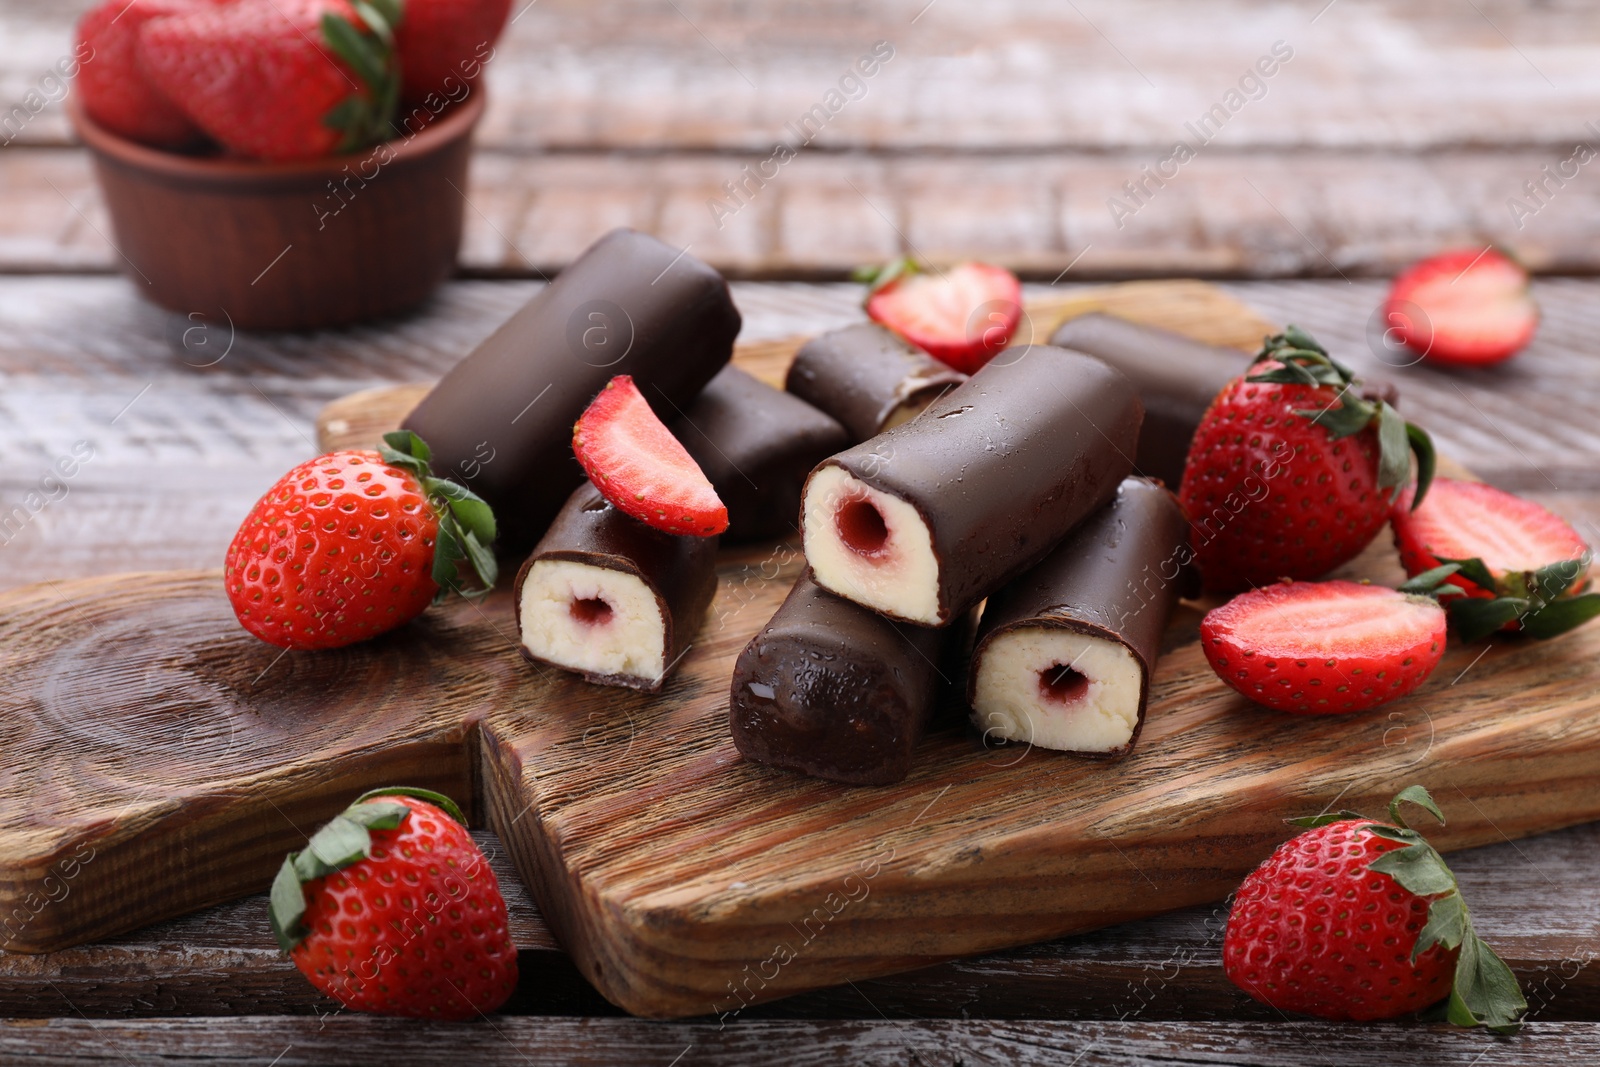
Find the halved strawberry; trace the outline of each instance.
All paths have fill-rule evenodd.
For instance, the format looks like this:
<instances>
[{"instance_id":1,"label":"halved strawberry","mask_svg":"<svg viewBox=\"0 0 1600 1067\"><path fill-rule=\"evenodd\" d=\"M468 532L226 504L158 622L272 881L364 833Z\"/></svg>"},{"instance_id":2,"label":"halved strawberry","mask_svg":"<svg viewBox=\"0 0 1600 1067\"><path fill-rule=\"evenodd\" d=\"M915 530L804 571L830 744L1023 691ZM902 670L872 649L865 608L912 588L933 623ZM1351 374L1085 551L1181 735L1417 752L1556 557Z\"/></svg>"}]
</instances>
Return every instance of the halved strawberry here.
<instances>
[{"instance_id":1,"label":"halved strawberry","mask_svg":"<svg viewBox=\"0 0 1600 1067\"><path fill-rule=\"evenodd\" d=\"M1302 714L1338 714L1360 711L1407 694L1424 682L1441 660L1446 646L1446 613L1431 597L1337 579L1325 582L1290 582L1254 589L1209 612L1201 622L1201 647L1219 678L1251 700L1279 710Z\"/></svg>"},{"instance_id":2,"label":"halved strawberry","mask_svg":"<svg viewBox=\"0 0 1600 1067\"><path fill-rule=\"evenodd\" d=\"M729 526L728 511L702 470L650 407L630 376L615 376L589 405L574 427L573 451L594 485L613 506L655 528L674 534L710 536L724 532Z\"/></svg>"},{"instance_id":3,"label":"halved strawberry","mask_svg":"<svg viewBox=\"0 0 1600 1067\"><path fill-rule=\"evenodd\" d=\"M937 274L928 274L912 260L902 259L880 269L857 272L857 279L872 283L865 306L868 316L960 372L973 373L1007 345L1020 323L1022 308L1021 286L1016 276L1004 268L977 262L963 263Z\"/></svg>"},{"instance_id":4,"label":"halved strawberry","mask_svg":"<svg viewBox=\"0 0 1600 1067\"><path fill-rule=\"evenodd\" d=\"M1384 323L1409 347L1434 362L1459 365L1488 365L1507 359L1528 345L1537 327L1540 312L1529 291L1529 275L1525 269L1496 248L1470 248L1443 253L1416 263L1395 279L1384 307Z\"/></svg>"},{"instance_id":5,"label":"halved strawberry","mask_svg":"<svg viewBox=\"0 0 1600 1067\"><path fill-rule=\"evenodd\" d=\"M1437 478L1422 504L1411 510L1409 489L1395 501L1390 520L1401 561L1408 574L1415 575L1447 564L1459 567L1450 580L1467 595L1445 600L1458 636L1471 641L1501 628L1543 638L1563 633L1600 614L1600 592L1580 595L1589 583L1590 548L1567 521L1539 505L1483 483Z\"/></svg>"}]
</instances>

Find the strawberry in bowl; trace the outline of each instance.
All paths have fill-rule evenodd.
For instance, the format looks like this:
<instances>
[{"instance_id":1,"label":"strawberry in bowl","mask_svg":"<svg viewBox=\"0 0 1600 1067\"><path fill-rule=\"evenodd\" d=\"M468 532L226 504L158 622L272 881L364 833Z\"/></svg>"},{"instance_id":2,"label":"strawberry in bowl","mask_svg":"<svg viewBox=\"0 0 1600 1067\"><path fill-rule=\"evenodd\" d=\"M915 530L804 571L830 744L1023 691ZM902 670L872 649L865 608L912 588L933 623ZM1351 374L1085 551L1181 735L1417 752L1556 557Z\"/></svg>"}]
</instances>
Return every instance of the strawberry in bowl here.
<instances>
[{"instance_id":1,"label":"strawberry in bowl","mask_svg":"<svg viewBox=\"0 0 1600 1067\"><path fill-rule=\"evenodd\" d=\"M438 0L151 0L111 0L83 16L78 45L93 54L80 65L79 88L66 102L69 117L91 154L123 268L140 293L168 310L252 330L301 330L343 325L404 312L427 298L453 269L460 245L471 138L486 102L479 78L503 19L501 0L472 0L488 14L469 20L468 45L453 35L421 42L404 31L408 16L423 28L471 4ZM403 66L409 54L424 71L445 66L460 72L442 93L407 79Z\"/></svg>"}]
</instances>

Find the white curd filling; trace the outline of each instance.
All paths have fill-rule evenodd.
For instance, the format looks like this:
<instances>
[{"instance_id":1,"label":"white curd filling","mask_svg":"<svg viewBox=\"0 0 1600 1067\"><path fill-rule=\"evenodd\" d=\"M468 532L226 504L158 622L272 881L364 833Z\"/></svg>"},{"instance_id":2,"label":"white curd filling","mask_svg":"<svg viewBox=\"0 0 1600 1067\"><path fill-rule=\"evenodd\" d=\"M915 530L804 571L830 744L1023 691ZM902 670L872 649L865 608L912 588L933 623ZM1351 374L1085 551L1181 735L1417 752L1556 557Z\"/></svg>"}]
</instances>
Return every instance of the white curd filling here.
<instances>
[{"instance_id":1,"label":"white curd filling","mask_svg":"<svg viewBox=\"0 0 1600 1067\"><path fill-rule=\"evenodd\" d=\"M532 565L524 581L519 606L522 640L529 652L540 659L576 671L641 679L653 685L665 672L666 623L653 591L636 575L565 560L539 560Z\"/></svg>"},{"instance_id":2,"label":"white curd filling","mask_svg":"<svg viewBox=\"0 0 1600 1067\"><path fill-rule=\"evenodd\" d=\"M1128 744L1138 723L1142 674L1137 658L1121 643L1054 627L1024 627L1002 633L988 642L974 667L973 723L988 736L1057 750L1094 753L1114 751Z\"/></svg>"},{"instance_id":3,"label":"white curd filling","mask_svg":"<svg viewBox=\"0 0 1600 1067\"><path fill-rule=\"evenodd\" d=\"M900 498L873 488L837 466L824 466L809 479L802 508L804 553L818 583L829 591L864 606L898 618L928 625L943 625L938 603L939 565L931 543L931 534L914 506Z\"/></svg>"}]
</instances>

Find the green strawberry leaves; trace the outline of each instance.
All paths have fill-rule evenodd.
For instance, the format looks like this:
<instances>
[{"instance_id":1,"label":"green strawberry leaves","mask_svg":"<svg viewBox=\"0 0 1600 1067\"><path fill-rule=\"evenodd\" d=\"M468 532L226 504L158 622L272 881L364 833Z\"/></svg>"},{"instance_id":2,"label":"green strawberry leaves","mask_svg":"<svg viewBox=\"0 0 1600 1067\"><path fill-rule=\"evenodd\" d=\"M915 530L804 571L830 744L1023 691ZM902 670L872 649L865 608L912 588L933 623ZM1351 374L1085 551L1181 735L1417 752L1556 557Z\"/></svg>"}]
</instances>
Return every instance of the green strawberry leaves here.
<instances>
[{"instance_id":1,"label":"green strawberry leaves","mask_svg":"<svg viewBox=\"0 0 1600 1067\"><path fill-rule=\"evenodd\" d=\"M1407 594L1425 596L1438 600L1447 596L1458 596L1466 591L1460 586L1447 581L1461 570L1461 564L1453 562L1419 573L1397 587L1397 591Z\"/></svg>"},{"instance_id":2,"label":"green strawberry leaves","mask_svg":"<svg viewBox=\"0 0 1600 1067\"><path fill-rule=\"evenodd\" d=\"M415 787L394 787L368 791L311 836L304 851L288 853L272 884L269 896L269 922L282 951L287 954L308 934L303 921L306 908L304 884L340 871L370 857L372 844L371 830L396 830L413 810L400 801L372 799L378 797L407 796L431 802L463 825L466 821L457 803L440 793Z\"/></svg>"},{"instance_id":3,"label":"green strawberry leaves","mask_svg":"<svg viewBox=\"0 0 1600 1067\"><path fill-rule=\"evenodd\" d=\"M1402 846L1382 853L1368 864L1369 869L1389 876L1411 893L1429 899L1428 916L1412 951L1413 960L1436 945L1446 951L1459 950L1446 1017L1458 1026L1484 1026L1500 1034L1515 1033L1528 1006L1512 971L1476 933L1457 882L1441 854L1417 831L1406 825L1400 806L1408 802L1423 808L1443 825L1444 816L1426 788L1414 784L1397 794L1388 807L1392 824L1368 823L1360 828ZM1312 827L1359 816L1347 812L1295 821L1296 825Z\"/></svg>"},{"instance_id":4,"label":"green strawberry leaves","mask_svg":"<svg viewBox=\"0 0 1600 1067\"><path fill-rule=\"evenodd\" d=\"M443 599L451 590L467 598L483 596L493 589L498 577L498 565L490 546L497 536L497 524L491 508L478 496L457 483L433 476L429 465L431 450L421 438L408 429L385 434L380 453L385 462L408 471L415 476L434 507L439 522L431 574L440 591L438 599ZM477 588L463 588L459 580L459 563L466 561L480 582Z\"/></svg>"},{"instance_id":5,"label":"green strawberry leaves","mask_svg":"<svg viewBox=\"0 0 1600 1067\"><path fill-rule=\"evenodd\" d=\"M863 266L855 268L851 274L852 280L869 286L866 296L868 298L902 278L923 272L924 268L917 261L910 257L901 257L881 266Z\"/></svg>"},{"instance_id":6,"label":"green strawberry leaves","mask_svg":"<svg viewBox=\"0 0 1600 1067\"><path fill-rule=\"evenodd\" d=\"M352 5L361 25L335 12L324 12L320 22L324 45L351 69L363 89L338 102L323 118L323 124L344 134L338 151L354 152L385 140L391 135L399 100L401 81L398 58L394 46L394 31L404 17L403 0L354 0Z\"/></svg>"},{"instance_id":7,"label":"green strawberry leaves","mask_svg":"<svg viewBox=\"0 0 1600 1067\"><path fill-rule=\"evenodd\" d=\"M1432 574L1444 567L1455 567L1460 577L1493 594L1492 598L1454 596L1444 600L1451 624L1460 640L1471 642L1487 637L1515 621L1520 622L1519 632L1539 640L1558 636L1600 616L1600 591L1574 596L1564 595L1589 573L1590 557L1587 553L1578 559L1561 561L1530 571L1508 573L1498 580L1480 558L1441 560L1443 566L1425 573ZM1420 581L1426 575L1418 575L1412 582Z\"/></svg>"},{"instance_id":8,"label":"green strawberry leaves","mask_svg":"<svg viewBox=\"0 0 1600 1067\"><path fill-rule=\"evenodd\" d=\"M1411 477L1411 456L1416 455L1416 487L1411 506L1413 510L1421 504L1433 479L1436 465L1436 452L1428 432L1406 421L1387 401L1363 398L1353 387L1358 383L1352 369L1337 361L1309 334L1290 324L1282 333L1267 337L1253 363L1272 361L1279 365L1247 376L1246 381L1335 388L1338 392L1335 401L1320 409L1297 409L1295 413L1324 428L1332 441L1351 436L1375 426L1379 447L1377 486L1392 490L1391 501Z\"/></svg>"}]
</instances>

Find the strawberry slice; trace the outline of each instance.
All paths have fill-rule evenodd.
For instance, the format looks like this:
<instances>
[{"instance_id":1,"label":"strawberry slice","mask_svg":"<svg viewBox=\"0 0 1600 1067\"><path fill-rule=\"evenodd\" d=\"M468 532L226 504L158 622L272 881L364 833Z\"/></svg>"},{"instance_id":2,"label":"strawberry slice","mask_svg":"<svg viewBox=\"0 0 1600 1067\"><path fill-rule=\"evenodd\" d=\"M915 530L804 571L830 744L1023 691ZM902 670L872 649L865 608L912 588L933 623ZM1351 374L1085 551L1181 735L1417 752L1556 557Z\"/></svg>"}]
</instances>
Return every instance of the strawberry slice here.
<instances>
[{"instance_id":1,"label":"strawberry slice","mask_svg":"<svg viewBox=\"0 0 1600 1067\"><path fill-rule=\"evenodd\" d=\"M1566 520L1539 505L1489 485L1440 477L1435 479L1423 503L1414 510L1410 508L1411 490L1408 486L1393 506L1390 519L1403 566L1409 575L1419 574L1449 561L1478 558L1496 580L1516 572L1534 571L1551 564L1583 558L1589 547ZM1490 596L1495 594L1472 583L1465 573L1451 580L1476 596Z\"/></svg>"},{"instance_id":2,"label":"strawberry slice","mask_svg":"<svg viewBox=\"0 0 1600 1067\"><path fill-rule=\"evenodd\" d=\"M1016 276L1004 268L976 262L963 263L939 274L927 274L914 261L902 259L880 269L857 273L857 279L873 283L865 305L868 316L955 369L968 374L975 372L1008 344L1020 323L1022 308L1021 286Z\"/></svg>"},{"instance_id":3,"label":"strawberry slice","mask_svg":"<svg viewBox=\"0 0 1600 1067\"><path fill-rule=\"evenodd\" d=\"M1540 312L1529 291L1529 275L1525 269L1496 248L1449 251L1416 263L1394 280L1384 308L1384 323L1408 347L1436 363L1469 366L1489 365L1510 358L1529 343L1537 327Z\"/></svg>"},{"instance_id":4,"label":"strawberry slice","mask_svg":"<svg viewBox=\"0 0 1600 1067\"><path fill-rule=\"evenodd\" d=\"M1569 523L1541 506L1485 484L1437 478L1421 505L1411 511L1409 490L1398 497L1390 516L1397 549L1408 574L1416 575L1443 566L1457 569L1448 581L1466 594L1444 600L1458 638L1473 642L1499 629L1538 638L1556 637L1600 615L1600 593L1583 593L1589 582L1590 548Z\"/></svg>"},{"instance_id":5,"label":"strawberry slice","mask_svg":"<svg viewBox=\"0 0 1600 1067\"><path fill-rule=\"evenodd\" d=\"M573 447L576 457L599 492L617 509L655 528L673 534L711 536L724 532L729 526L728 511L702 470L651 408L629 375L615 376L589 405L574 427Z\"/></svg>"},{"instance_id":6,"label":"strawberry slice","mask_svg":"<svg viewBox=\"0 0 1600 1067\"><path fill-rule=\"evenodd\" d=\"M1303 714L1340 714L1364 710L1411 692L1429 676L1440 661L1446 646L1447 614L1436 600L1379 586L1339 580L1323 582L1291 582L1254 589L1207 613L1200 627L1203 650L1218 677L1247 698L1277 710Z\"/></svg>"}]
</instances>

